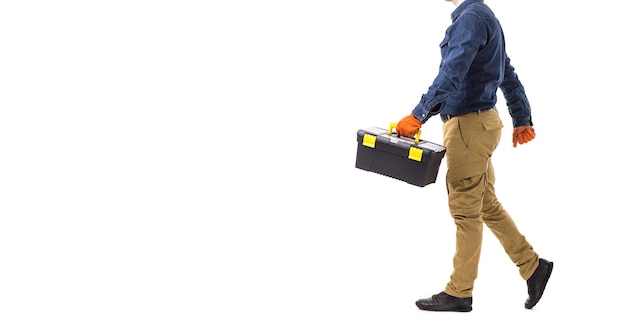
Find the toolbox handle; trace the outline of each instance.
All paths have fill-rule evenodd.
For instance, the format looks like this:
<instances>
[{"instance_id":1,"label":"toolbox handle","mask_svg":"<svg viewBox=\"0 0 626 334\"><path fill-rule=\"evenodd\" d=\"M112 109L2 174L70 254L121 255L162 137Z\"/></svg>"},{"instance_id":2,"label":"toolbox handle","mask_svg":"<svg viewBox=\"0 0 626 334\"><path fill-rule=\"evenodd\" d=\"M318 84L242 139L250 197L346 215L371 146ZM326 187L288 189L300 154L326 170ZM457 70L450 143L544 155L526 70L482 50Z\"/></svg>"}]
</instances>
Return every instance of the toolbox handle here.
<instances>
[{"instance_id":1,"label":"toolbox handle","mask_svg":"<svg viewBox=\"0 0 626 334\"><path fill-rule=\"evenodd\" d=\"M391 121L388 131L388 135L392 135L394 127L395 129L398 123L392 122ZM419 139L421 135L421 128L416 134L415 140L415 144L417 144L419 143ZM398 136L400 136L399 133Z\"/></svg>"}]
</instances>

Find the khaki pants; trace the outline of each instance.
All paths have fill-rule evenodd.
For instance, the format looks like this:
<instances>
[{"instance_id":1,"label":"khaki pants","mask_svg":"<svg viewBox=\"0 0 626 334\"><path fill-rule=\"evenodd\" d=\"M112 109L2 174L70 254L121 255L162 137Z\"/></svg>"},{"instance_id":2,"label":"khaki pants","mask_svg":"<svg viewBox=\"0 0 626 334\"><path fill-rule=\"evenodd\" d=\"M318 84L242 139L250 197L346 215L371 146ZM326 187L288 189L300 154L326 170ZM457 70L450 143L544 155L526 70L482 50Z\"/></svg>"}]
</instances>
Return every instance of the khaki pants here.
<instances>
[{"instance_id":1,"label":"khaki pants","mask_svg":"<svg viewBox=\"0 0 626 334\"><path fill-rule=\"evenodd\" d=\"M494 191L495 177L491 157L501 138L502 123L496 109L484 110L452 118L444 123L444 144L446 148L446 159L448 167L446 178L450 213L456 225L456 252L453 259L454 270L444 291L453 296L462 298L471 296L477 274L482 242L483 222L497 238L512 261L516 264L523 279L527 280L538 266L538 255L520 232L512 219L499 202Z\"/></svg>"}]
</instances>

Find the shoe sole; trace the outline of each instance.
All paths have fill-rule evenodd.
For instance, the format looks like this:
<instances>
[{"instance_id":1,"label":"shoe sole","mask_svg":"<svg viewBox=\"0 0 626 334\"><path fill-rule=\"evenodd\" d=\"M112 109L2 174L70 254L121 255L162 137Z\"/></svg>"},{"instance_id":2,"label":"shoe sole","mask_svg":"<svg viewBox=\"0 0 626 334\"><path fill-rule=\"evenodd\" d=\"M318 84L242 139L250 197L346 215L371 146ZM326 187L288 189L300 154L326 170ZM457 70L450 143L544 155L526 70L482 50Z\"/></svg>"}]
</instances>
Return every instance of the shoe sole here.
<instances>
[{"instance_id":1,"label":"shoe sole","mask_svg":"<svg viewBox=\"0 0 626 334\"><path fill-rule=\"evenodd\" d=\"M549 262L549 266L547 274L545 278L542 283L542 287L543 287L540 291L537 299L533 304L529 305L525 305L526 310L527 309L531 309L539 302L542 297L553 269L553 262Z\"/></svg>"},{"instance_id":2,"label":"shoe sole","mask_svg":"<svg viewBox=\"0 0 626 334\"><path fill-rule=\"evenodd\" d=\"M417 307L421 310L427 311L444 312L468 312L472 311L472 307L467 308L451 309L440 309L424 307L420 307L420 306L416 304Z\"/></svg>"}]
</instances>

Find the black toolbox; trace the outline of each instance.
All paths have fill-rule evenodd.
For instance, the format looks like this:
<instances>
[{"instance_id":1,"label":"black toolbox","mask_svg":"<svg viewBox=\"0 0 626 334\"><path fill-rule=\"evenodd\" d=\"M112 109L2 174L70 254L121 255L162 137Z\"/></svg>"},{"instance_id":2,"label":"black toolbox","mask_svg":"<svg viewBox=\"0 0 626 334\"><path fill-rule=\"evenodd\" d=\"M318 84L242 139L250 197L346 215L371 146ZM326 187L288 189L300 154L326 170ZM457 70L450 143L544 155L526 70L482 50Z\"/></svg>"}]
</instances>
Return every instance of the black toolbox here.
<instances>
[{"instance_id":1,"label":"black toolbox","mask_svg":"<svg viewBox=\"0 0 626 334\"><path fill-rule=\"evenodd\" d=\"M391 123L389 129L374 127L358 130L357 135L357 145L356 168L376 173L404 181L410 184L422 187L436 181L441 161L445 154L446 148L439 144L419 139L421 130L414 139L400 136L392 132L395 127L395 123Z\"/></svg>"}]
</instances>

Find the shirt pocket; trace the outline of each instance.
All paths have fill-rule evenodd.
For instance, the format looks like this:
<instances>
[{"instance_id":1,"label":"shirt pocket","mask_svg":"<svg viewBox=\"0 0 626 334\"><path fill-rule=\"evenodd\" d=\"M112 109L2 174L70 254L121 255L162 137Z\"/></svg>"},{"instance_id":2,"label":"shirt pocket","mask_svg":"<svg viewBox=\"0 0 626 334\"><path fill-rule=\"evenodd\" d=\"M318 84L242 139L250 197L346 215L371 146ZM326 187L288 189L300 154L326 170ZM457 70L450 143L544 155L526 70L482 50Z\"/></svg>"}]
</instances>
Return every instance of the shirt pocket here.
<instances>
[{"instance_id":1,"label":"shirt pocket","mask_svg":"<svg viewBox=\"0 0 626 334\"><path fill-rule=\"evenodd\" d=\"M499 119L487 119L482 122L483 126L484 129L488 131L500 129L504 127L504 126L501 120Z\"/></svg>"},{"instance_id":2,"label":"shirt pocket","mask_svg":"<svg viewBox=\"0 0 626 334\"><path fill-rule=\"evenodd\" d=\"M447 35L446 35L443 40L439 45L440 48L444 48L449 42L450 41L450 37Z\"/></svg>"}]
</instances>

